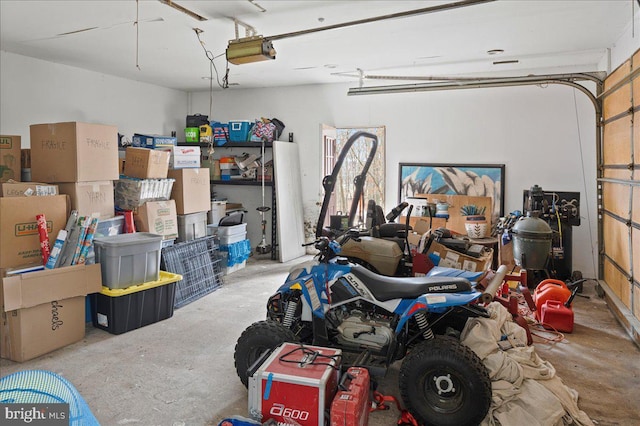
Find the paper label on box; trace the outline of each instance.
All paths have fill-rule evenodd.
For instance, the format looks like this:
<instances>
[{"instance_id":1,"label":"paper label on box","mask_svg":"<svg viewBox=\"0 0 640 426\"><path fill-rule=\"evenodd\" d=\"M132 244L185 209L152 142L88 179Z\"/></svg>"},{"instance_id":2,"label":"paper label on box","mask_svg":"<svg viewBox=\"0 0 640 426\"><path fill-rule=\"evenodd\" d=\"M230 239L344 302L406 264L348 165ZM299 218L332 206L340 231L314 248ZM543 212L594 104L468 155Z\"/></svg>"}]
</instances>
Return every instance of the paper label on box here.
<instances>
[{"instance_id":1,"label":"paper label on box","mask_svg":"<svg viewBox=\"0 0 640 426\"><path fill-rule=\"evenodd\" d=\"M475 272L477 268L477 266L475 262L467 260L464 260L463 262L462 269L465 270L472 272Z\"/></svg>"},{"instance_id":2,"label":"paper label on box","mask_svg":"<svg viewBox=\"0 0 640 426\"><path fill-rule=\"evenodd\" d=\"M439 264L438 262L438 266L452 268L457 269L461 269L461 264L453 261L449 259L445 259L441 258Z\"/></svg>"},{"instance_id":3,"label":"paper label on box","mask_svg":"<svg viewBox=\"0 0 640 426\"><path fill-rule=\"evenodd\" d=\"M37 185L36 188L36 195L41 196L58 195L58 191L56 186L52 185ZM26 192L25 190L25 195L27 195Z\"/></svg>"},{"instance_id":4,"label":"paper label on box","mask_svg":"<svg viewBox=\"0 0 640 426\"><path fill-rule=\"evenodd\" d=\"M459 263L460 257L458 254L451 252L453 251L448 251L445 258L449 261L455 263Z\"/></svg>"}]
</instances>

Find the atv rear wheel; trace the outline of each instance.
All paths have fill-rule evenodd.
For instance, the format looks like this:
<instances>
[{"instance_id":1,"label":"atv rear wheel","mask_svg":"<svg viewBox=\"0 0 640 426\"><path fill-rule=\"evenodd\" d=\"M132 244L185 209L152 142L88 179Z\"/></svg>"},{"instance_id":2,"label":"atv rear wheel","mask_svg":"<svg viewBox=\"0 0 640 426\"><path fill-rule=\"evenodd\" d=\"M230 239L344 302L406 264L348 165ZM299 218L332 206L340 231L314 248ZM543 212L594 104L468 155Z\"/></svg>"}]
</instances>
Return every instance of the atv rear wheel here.
<instances>
[{"instance_id":1,"label":"atv rear wheel","mask_svg":"<svg viewBox=\"0 0 640 426\"><path fill-rule=\"evenodd\" d=\"M491 399L491 382L487 369L477 355L469 348L452 338L437 336L435 338L416 345L405 358L400 369L399 384L402 398L407 408L419 422L431 425L448 426L477 425L484 419L490 407Z\"/></svg>"},{"instance_id":2,"label":"atv rear wheel","mask_svg":"<svg viewBox=\"0 0 640 426\"><path fill-rule=\"evenodd\" d=\"M248 387L248 370L264 353L273 349L285 342L297 342L298 338L293 332L278 322L268 320L257 322L248 327L240 336L235 347L234 359L236 371L245 387Z\"/></svg>"}]
</instances>

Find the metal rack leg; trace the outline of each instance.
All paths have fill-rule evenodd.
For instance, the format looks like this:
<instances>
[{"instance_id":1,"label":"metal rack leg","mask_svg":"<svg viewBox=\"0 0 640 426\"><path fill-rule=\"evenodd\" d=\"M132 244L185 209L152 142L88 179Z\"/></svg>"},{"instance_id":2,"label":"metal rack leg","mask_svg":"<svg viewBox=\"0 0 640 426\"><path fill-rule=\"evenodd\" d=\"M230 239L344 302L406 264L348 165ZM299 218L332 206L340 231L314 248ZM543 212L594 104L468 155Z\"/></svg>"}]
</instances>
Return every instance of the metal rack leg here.
<instances>
[{"instance_id":1,"label":"metal rack leg","mask_svg":"<svg viewBox=\"0 0 640 426\"><path fill-rule=\"evenodd\" d=\"M271 221L271 248L272 246L271 255L271 260L277 260L277 253L278 249L277 242L277 217L276 194L276 188L275 183L272 187L272 207L271 212L272 210Z\"/></svg>"}]
</instances>

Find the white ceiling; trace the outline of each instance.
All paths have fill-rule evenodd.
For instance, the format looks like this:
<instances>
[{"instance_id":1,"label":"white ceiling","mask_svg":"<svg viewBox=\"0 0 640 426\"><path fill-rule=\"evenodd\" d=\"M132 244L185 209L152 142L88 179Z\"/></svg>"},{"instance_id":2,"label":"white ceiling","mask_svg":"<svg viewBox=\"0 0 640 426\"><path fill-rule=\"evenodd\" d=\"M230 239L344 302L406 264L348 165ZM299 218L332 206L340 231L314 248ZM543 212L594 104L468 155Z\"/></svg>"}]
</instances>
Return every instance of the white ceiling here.
<instances>
[{"instance_id":1,"label":"white ceiling","mask_svg":"<svg viewBox=\"0 0 640 426\"><path fill-rule=\"evenodd\" d=\"M359 82L353 75L360 68L365 75L410 76L524 75L534 73L597 71L606 53L632 22L633 13L638 11L636 0L555 0L501 0L459 8L333 29L274 41L276 60L240 65L229 64L228 82L234 87L245 88L322 83ZM266 37L445 4L453 1L281 1L259 0L211 1L176 0L179 4L209 19L201 22L156 0L98 0L40 1L0 0L0 49L10 52L176 89L192 91L209 89L209 62L193 28L201 28L204 46L216 56L214 62L222 80L227 65L224 54L228 41L235 38L233 17L247 24ZM518 59L518 64L494 65L492 61ZM501 55L487 55L489 49L504 49ZM61 34L88 28L94 29L67 35ZM240 38L245 36L244 28L240 27ZM387 80L372 84L391 84ZM137 8L139 26L135 26Z\"/></svg>"}]
</instances>

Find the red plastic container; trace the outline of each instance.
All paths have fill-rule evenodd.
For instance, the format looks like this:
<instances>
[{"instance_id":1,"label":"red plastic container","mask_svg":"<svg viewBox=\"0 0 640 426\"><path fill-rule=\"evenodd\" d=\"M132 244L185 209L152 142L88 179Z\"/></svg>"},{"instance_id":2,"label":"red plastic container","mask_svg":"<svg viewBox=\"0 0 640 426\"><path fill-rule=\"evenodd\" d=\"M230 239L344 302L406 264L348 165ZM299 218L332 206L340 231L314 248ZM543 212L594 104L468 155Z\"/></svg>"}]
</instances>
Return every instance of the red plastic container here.
<instances>
[{"instance_id":1,"label":"red plastic container","mask_svg":"<svg viewBox=\"0 0 640 426\"><path fill-rule=\"evenodd\" d=\"M545 279L536 288L534 292L533 298L535 302L537 310L537 319L541 321L541 314L542 306L549 300L559 301L562 305L568 300L571 295L571 292L563 281L552 279Z\"/></svg>"},{"instance_id":2,"label":"red plastic container","mask_svg":"<svg viewBox=\"0 0 640 426\"><path fill-rule=\"evenodd\" d=\"M334 398L331 407L331 426L366 426L368 423L368 418L371 405L369 398L370 380L368 370L360 367L351 367L346 371L345 380L341 384L341 388Z\"/></svg>"},{"instance_id":3,"label":"red plastic container","mask_svg":"<svg viewBox=\"0 0 640 426\"><path fill-rule=\"evenodd\" d=\"M550 329L554 329L558 331L570 333L573 331L574 319L574 314L571 308L564 306L562 302L554 300L548 300L541 306L541 314L540 321L545 328Z\"/></svg>"}]
</instances>

